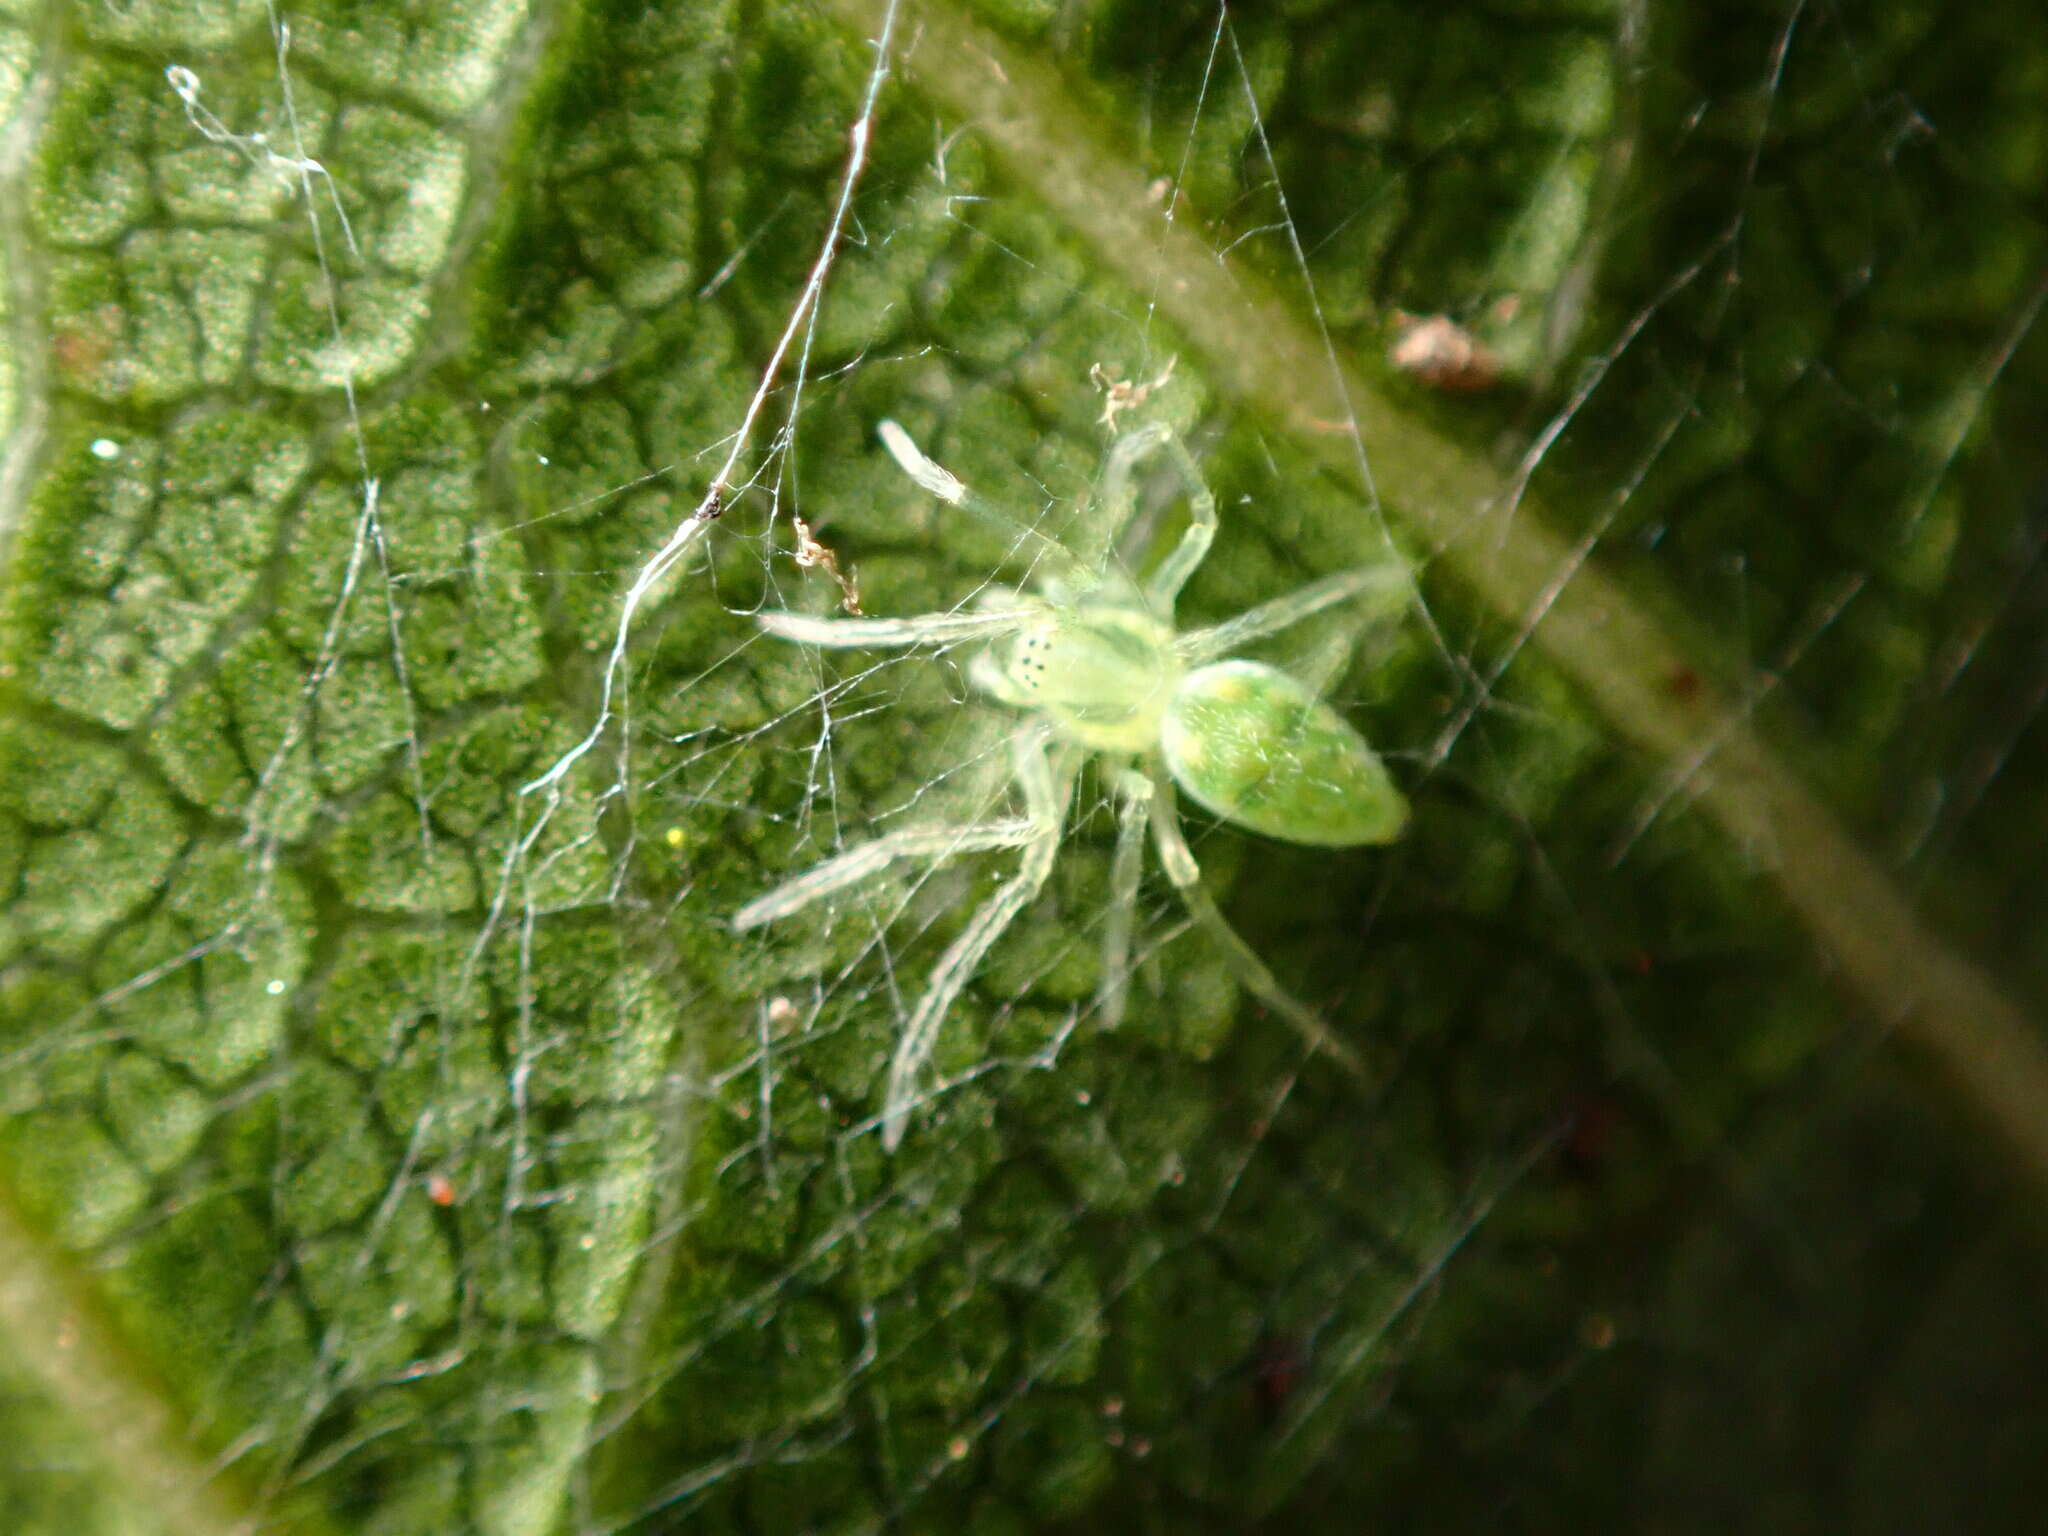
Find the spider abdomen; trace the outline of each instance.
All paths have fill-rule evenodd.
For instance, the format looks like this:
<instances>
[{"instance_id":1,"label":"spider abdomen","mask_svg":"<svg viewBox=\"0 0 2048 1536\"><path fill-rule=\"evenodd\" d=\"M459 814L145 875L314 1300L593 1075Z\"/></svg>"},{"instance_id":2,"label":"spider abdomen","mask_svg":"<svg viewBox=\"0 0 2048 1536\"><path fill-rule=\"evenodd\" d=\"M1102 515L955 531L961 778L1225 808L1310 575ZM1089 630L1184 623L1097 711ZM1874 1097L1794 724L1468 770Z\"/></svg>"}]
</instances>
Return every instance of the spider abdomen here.
<instances>
[{"instance_id":1,"label":"spider abdomen","mask_svg":"<svg viewBox=\"0 0 2048 1536\"><path fill-rule=\"evenodd\" d=\"M1233 659L1203 667L1183 678L1165 709L1158 744L1174 780L1191 798L1218 817L1261 834L1304 845L1335 847L1385 843L1399 835L1407 816L1407 804L1378 755L1333 708L1292 677L1260 662Z\"/></svg>"}]
</instances>

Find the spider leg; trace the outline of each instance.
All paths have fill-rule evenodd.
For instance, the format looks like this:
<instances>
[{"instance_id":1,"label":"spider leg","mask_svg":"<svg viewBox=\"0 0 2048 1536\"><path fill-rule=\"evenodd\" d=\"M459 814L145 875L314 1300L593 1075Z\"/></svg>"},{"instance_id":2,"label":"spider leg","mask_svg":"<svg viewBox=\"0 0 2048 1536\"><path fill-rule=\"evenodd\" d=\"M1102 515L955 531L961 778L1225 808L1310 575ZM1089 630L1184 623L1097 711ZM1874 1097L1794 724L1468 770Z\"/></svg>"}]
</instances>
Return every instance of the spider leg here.
<instances>
[{"instance_id":1,"label":"spider leg","mask_svg":"<svg viewBox=\"0 0 2048 1536\"><path fill-rule=\"evenodd\" d=\"M1231 971L1242 986L1287 1020L1310 1048L1329 1057L1351 1075L1363 1081L1370 1079L1365 1065L1352 1048L1333 1033L1318 1014L1287 991L1251 947L1225 919L1200 881L1200 870L1180 826L1172 781L1159 769L1151 777L1157 805L1150 822L1161 863L1191 916L1220 948Z\"/></svg>"},{"instance_id":2,"label":"spider leg","mask_svg":"<svg viewBox=\"0 0 2048 1536\"><path fill-rule=\"evenodd\" d=\"M1217 526L1216 504L1191 454L1170 427L1155 423L1122 435L1109 448L1094 501L1102 516L1078 556L1086 568L1100 570L1136 512L1138 491L1135 472L1139 463L1163 449L1187 490L1191 520L1179 542L1146 580L1142 595L1149 609L1162 616L1170 615L1177 593L1207 554Z\"/></svg>"},{"instance_id":3,"label":"spider leg","mask_svg":"<svg viewBox=\"0 0 2048 1536\"><path fill-rule=\"evenodd\" d=\"M1088 534L1086 543L1076 549L1081 562L1090 569L1101 569L1137 509L1136 466L1173 436L1169 428L1155 423L1126 433L1115 439L1104 460L1093 499L1095 529Z\"/></svg>"},{"instance_id":4,"label":"spider leg","mask_svg":"<svg viewBox=\"0 0 2048 1536\"><path fill-rule=\"evenodd\" d=\"M1255 640L1284 630L1334 605L1356 598L1364 599L1361 625L1405 611L1414 595L1413 579L1405 566L1390 563L1353 568L1313 581L1289 594L1255 606L1219 624L1183 635L1178 643L1180 654L1192 666L1220 658Z\"/></svg>"},{"instance_id":5,"label":"spider leg","mask_svg":"<svg viewBox=\"0 0 2048 1536\"><path fill-rule=\"evenodd\" d=\"M754 615L765 631L780 638L814 646L831 648L896 647L964 641L995 636L1015 631L1043 612L1040 607L1020 607L981 612L931 614L900 618L824 618L784 611L765 611Z\"/></svg>"},{"instance_id":6,"label":"spider leg","mask_svg":"<svg viewBox=\"0 0 2048 1536\"><path fill-rule=\"evenodd\" d=\"M1049 559L1057 570L1070 569L1074 563L1074 553L1057 540L1007 512L967 486L960 478L924 454L907 432L896 421L884 419L877 427L882 443L896 463L918 486L947 504L956 506L1008 535L1018 536L1022 544L1032 547L1040 558Z\"/></svg>"},{"instance_id":7,"label":"spider leg","mask_svg":"<svg viewBox=\"0 0 2048 1536\"><path fill-rule=\"evenodd\" d=\"M1177 544L1145 580L1143 591L1147 604L1160 616L1170 615L1180 590L1205 559L1214 538L1218 523L1216 503L1196 463L1179 436L1163 428L1158 429L1170 462L1187 488L1190 522ZM1113 474L1118 467L1116 449L1112 449L1110 470Z\"/></svg>"},{"instance_id":8,"label":"spider leg","mask_svg":"<svg viewBox=\"0 0 2048 1536\"><path fill-rule=\"evenodd\" d=\"M908 1113L918 1098L917 1078L929 1060L946 1015L991 948L1044 885L1054 865L1066 807L1079 767L1079 755L1063 749L1056 767L1048 760L1043 729L1018 736L1015 751L1015 775L1026 802L1028 837L1017 840L1024 850L1018 871L979 908L933 968L925 992L901 1031L888 1073L882 1118L884 1150L893 1152L903 1139Z\"/></svg>"},{"instance_id":9,"label":"spider leg","mask_svg":"<svg viewBox=\"0 0 2048 1536\"><path fill-rule=\"evenodd\" d=\"M1118 834L1111 875L1110 905L1105 929L1097 1005L1102 1026L1113 1029L1121 1022L1126 1004L1132 934L1153 791L1150 779L1132 769L1119 774L1116 786L1119 799Z\"/></svg>"},{"instance_id":10,"label":"spider leg","mask_svg":"<svg viewBox=\"0 0 2048 1536\"><path fill-rule=\"evenodd\" d=\"M959 854L1022 846L1038 835L1035 823L1025 819L1014 818L988 823L968 823L908 829L879 837L821 863L746 904L730 920L737 931L744 931L786 918L825 897L870 878L898 860L917 859L935 863Z\"/></svg>"}]
</instances>

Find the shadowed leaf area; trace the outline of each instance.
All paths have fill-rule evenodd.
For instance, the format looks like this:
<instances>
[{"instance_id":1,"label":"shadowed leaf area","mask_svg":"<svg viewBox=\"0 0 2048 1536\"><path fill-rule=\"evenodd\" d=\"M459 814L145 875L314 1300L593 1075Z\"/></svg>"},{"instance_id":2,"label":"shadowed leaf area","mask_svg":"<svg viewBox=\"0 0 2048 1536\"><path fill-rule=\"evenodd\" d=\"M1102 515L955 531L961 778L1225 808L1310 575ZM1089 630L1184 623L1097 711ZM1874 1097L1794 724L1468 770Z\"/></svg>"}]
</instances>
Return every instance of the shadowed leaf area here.
<instances>
[{"instance_id":1,"label":"shadowed leaf area","mask_svg":"<svg viewBox=\"0 0 2048 1536\"><path fill-rule=\"evenodd\" d=\"M2034 1531L2048 1486L2043 1044L2048 661L2048 22L2029 4L1151 4L911 0L0 0L0 1525L31 1533L468 1533L1585 1530ZM1411 599L1368 624L1340 603L1234 649L1314 694L1384 762L1409 814L1393 842L1280 843L1180 800L1200 891L1182 902L1110 756L1081 771L1048 881L963 981L885 1151L885 1080L917 1000L1020 866L1017 842L924 850L742 929L733 914L828 858L892 835L1022 817L1012 741L1041 717L989 691L978 640L835 649L763 631L756 614L973 615L1045 590L1061 545L1143 580L1195 515L1170 465L1143 464L1115 547L1092 493L1112 440L1150 422L1172 429L1217 502L1218 534L1171 615L1186 634L1365 565L1413 572ZM1202 918L1201 893L1337 1050L1319 1050ZM968 491L908 476L876 437L888 419Z\"/></svg>"}]
</instances>

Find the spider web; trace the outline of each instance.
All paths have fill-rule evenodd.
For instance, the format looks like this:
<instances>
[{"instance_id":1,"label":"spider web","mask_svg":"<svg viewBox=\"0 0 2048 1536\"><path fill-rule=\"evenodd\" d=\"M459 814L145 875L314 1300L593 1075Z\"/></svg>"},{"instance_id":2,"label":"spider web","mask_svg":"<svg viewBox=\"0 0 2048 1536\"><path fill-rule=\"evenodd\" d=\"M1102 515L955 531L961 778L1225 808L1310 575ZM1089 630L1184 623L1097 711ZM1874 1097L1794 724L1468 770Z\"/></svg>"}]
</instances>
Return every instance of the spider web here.
<instances>
[{"instance_id":1,"label":"spider web","mask_svg":"<svg viewBox=\"0 0 2048 1536\"><path fill-rule=\"evenodd\" d=\"M0 857L12 893L0 961L4 1485L15 1530L1246 1529L1538 1522L1718 1529L1768 1506L1787 1524L2021 1530L2041 1494L2039 1262L2009 1212L2041 1155L2024 1122L2038 1078L2040 872L2044 250L2036 91L2048 30L2017 12L1956 23L1787 4L1710 20L1594 6L1231 9L791 7L219 4L0 7L8 593ZM1397 549L1420 582L1413 611L1358 638L1329 695L1389 758L1416 817L1390 849L1287 848L1188 817L1205 884L1262 959L1362 1054L1368 1081L1345 1078L1240 991L1155 868L1141 886L1129 1012L1112 1031L1095 1014L1117 806L1084 775L1052 879L952 1010L902 1149L881 1150L881 1078L933 963L1014 854L910 866L754 935L731 913L818 860L892 830L1008 814L1010 716L968 686L969 648L820 653L761 635L758 611L941 613L1031 579L1032 550L920 493L875 443L888 417L971 486L1053 537L1079 529L1112 432L1165 420L1196 452L1223 523L1179 616L1202 625ZM1117 556L1141 569L1186 515L1162 478ZM1348 637L1333 620L1255 650L1311 665Z\"/></svg>"}]
</instances>

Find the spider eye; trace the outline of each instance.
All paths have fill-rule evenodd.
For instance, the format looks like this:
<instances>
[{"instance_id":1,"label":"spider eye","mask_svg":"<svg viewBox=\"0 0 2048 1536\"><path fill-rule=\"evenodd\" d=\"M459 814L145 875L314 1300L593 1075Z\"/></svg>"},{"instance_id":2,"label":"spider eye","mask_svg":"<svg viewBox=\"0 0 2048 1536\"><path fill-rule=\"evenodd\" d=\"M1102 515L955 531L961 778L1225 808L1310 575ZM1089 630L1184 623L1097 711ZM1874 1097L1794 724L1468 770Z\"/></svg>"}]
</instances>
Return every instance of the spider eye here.
<instances>
[{"instance_id":1,"label":"spider eye","mask_svg":"<svg viewBox=\"0 0 2048 1536\"><path fill-rule=\"evenodd\" d=\"M1044 633L1035 631L1022 634L1017 639L1011 662L1017 681L1028 689L1036 690L1041 686L1049 665L1050 637Z\"/></svg>"}]
</instances>

